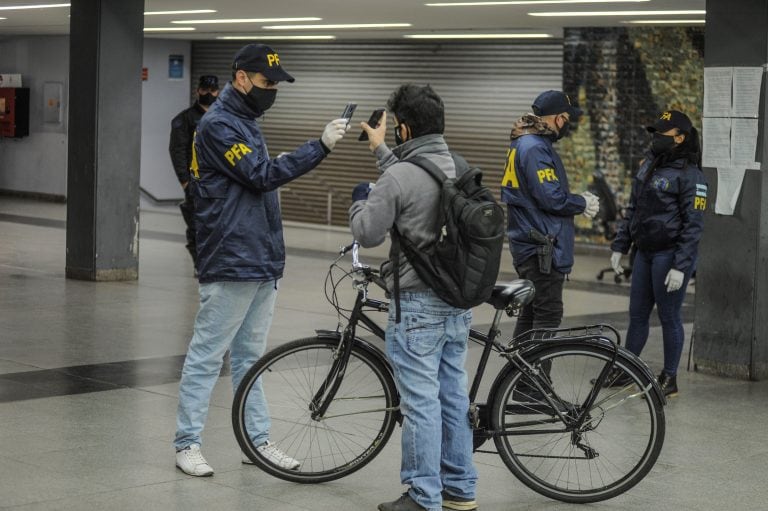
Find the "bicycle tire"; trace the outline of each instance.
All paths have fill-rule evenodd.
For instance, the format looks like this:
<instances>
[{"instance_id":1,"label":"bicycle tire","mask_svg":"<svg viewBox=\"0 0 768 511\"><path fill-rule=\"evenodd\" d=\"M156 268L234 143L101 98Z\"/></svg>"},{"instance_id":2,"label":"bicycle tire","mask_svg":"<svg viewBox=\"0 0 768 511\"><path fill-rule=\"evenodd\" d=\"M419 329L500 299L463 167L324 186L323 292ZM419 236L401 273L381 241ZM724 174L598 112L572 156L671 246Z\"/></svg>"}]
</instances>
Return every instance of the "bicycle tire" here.
<instances>
[{"instance_id":1,"label":"bicycle tire","mask_svg":"<svg viewBox=\"0 0 768 511\"><path fill-rule=\"evenodd\" d=\"M620 369L612 375L631 379L621 385L601 388L580 436L568 431L544 433L564 428L564 424L542 395L530 397L531 380L512 365L492 395L491 426L497 434L494 438L498 452L505 464L518 479L531 489L550 498L570 503L589 503L610 499L629 490L644 478L655 464L664 442L665 421L662 397L655 391L649 373L641 369L642 361L621 347L614 366ZM549 362L550 395L562 413L576 414L594 385L589 380L596 378L604 366L612 360L614 351L612 347L587 342L555 345L523 354L530 365L545 368Z\"/></svg>"},{"instance_id":2,"label":"bicycle tire","mask_svg":"<svg viewBox=\"0 0 768 511\"><path fill-rule=\"evenodd\" d=\"M235 394L232 410L232 419L235 436L242 450L255 465L277 478L298 483L319 483L335 480L355 472L374 459L387 442L393 431L399 413L397 409L398 396L394 381L381 353L374 348L366 348L357 344L353 347L343 381L322 421L312 420L309 402L330 370L339 339L318 337L295 340L265 354L245 375ZM259 379L270 410L271 424L269 433L270 441L288 455L302 463L296 471L280 467L263 457L257 450L248 431L246 407L249 398Z\"/></svg>"}]
</instances>

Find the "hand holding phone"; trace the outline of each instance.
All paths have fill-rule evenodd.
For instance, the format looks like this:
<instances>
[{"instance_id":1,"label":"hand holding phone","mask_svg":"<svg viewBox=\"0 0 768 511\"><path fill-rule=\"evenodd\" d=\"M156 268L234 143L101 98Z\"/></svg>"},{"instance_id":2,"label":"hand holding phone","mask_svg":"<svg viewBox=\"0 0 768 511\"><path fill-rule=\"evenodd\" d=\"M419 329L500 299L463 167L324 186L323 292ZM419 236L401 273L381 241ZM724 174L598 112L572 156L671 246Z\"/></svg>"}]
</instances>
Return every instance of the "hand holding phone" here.
<instances>
[{"instance_id":1,"label":"hand holding phone","mask_svg":"<svg viewBox=\"0 0 768 511\"><path fill-rule=\"evenodd\" d=\"M385 110L384 108L380 108L373 111L370 117L367 122L370 127L375 129L378 125L383 113ZM367 131L362 131L358 138L358 141L368 141L369 137Z\"/></svg>"},{"instance_id":2,"label":"hand holding phone","mask_svg":"<svg viewBox=\"0 0 768 511\"><path fill-rule=\"evenodd\" d=\"M350 121L356 109L357 105L358 104L352 103L348 103L345 108L341 116L341 118L347 119L347 124Z\"/></svg>"}]
</instances>

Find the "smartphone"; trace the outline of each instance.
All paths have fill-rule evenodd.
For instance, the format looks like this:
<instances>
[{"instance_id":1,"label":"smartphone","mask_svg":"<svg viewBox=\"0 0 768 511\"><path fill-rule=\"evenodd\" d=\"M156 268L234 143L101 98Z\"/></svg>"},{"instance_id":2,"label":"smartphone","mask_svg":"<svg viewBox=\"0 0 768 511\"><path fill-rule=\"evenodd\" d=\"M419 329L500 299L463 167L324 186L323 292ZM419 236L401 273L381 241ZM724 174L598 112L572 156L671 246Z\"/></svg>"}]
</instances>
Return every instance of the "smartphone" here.
<instances>
[{"instance_id":1,"label":"smartphone","mask_svg":"<svg viewBox=\"0 0 768 511\"><path fill-rule=\"evenodd\" d=\"M341 116L341 118L347 119L347 123L349 123L350 119L352 118L353 114L356 110L357 104L353 103L348 103L345 108Z\"/></svg>"},{"instance_id":2,"label":"smartphone","mask_svg":"<svg viewBox=\"0 0 768 511\"><path fill-rule=\"evenodd\" d=\"M373 111L370 117L366 123L373 128L376 128L385 110L384 108L380 108ZM369 139L367 131L362 131L358 138L358 141L366 141Z\"/></svg>"}]
</instances>

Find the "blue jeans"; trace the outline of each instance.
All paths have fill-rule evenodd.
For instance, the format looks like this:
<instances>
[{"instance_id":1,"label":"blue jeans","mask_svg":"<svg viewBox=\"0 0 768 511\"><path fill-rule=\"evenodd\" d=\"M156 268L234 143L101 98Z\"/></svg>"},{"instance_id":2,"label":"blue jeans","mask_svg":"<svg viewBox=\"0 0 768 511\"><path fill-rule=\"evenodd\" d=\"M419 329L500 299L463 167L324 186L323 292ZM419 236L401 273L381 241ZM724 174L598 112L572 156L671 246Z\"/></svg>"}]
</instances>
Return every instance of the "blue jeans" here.
<instances>
[{"instance_id":1,"label":"blue jeans","mask_svg":"<svg viewBox=\"0 0 768 511\"><path fill-rule=\"evenodd\" d=\"M177 429L174 442L175 449L180 450L193 443L201 444L201 435L207 415L211 393L220 373L226 351L230 350L231 373L233 388L237 388L244 375L265 351L268 331L271 324L276 296L276 281L259 282L220 282L201 284L199 288L200 308L196 317L193 336L189 346L182 372L177 413ZM259 381L252 390L247 403L247 428L256 446L268 440L270 422L268 408Z\"/></svg>"},{"instance_id":2,"label":"blue jeans","mask_svg":"<svg viewBox=\"0 0 768 511\"><path fill-rule=\"evenodd\" d=\"M475 499L477 473L472 461L473 437L468 415L469 401L467 389L468 378L464 366L466 360L468 332L471 321L471 311L455 308L442 301L431 291L419 292L401 292L400 304L402 317L400 325L395 322L395 306L390 308L386 336L386 351L394 370L397 387L400 394L400 408L403 415L401 477L402 483L410 486L409 495L421 506L430 510L442 510L441 490L455 496Z\"/></svg>"},{"instance_id":3,"label":"blue jeans","mask_svg":"<svg viewBox=\"0 0 768 511\"><path fill-rule=\"evenodd\" d=\"M638 250L635 257L631 277L630 302L630 320L625 347L636 355L640 355L646 343L649 333L649 318L655 304L662 328L664 351L664 373L671 377L676 375L685 340L681 310L692 268L685 273L683 284L679 291L667 292L664 281L668 272L673 266L675 254L673 250L650 252Z\"/></svg>"}]
</instances>

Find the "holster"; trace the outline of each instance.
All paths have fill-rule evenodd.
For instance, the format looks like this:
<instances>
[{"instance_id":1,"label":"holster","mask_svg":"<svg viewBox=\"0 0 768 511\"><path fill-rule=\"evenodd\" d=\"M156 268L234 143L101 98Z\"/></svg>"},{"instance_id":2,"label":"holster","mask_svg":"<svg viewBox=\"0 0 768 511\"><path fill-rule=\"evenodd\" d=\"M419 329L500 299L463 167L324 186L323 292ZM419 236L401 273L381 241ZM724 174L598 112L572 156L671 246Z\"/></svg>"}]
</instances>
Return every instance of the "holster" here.
<instances>
[{"instance_id":1,"label":"holster","mask_svg":"<svg viewBox=\"0 0 768 511\"><path fill-rule=\"evenodd\" d=\"M529 238L539 246L536 248L540 273L547 275L551 272L553 252L553 238L534 229L531 229L529 233Z\"/></svg>"}]
</instances>

